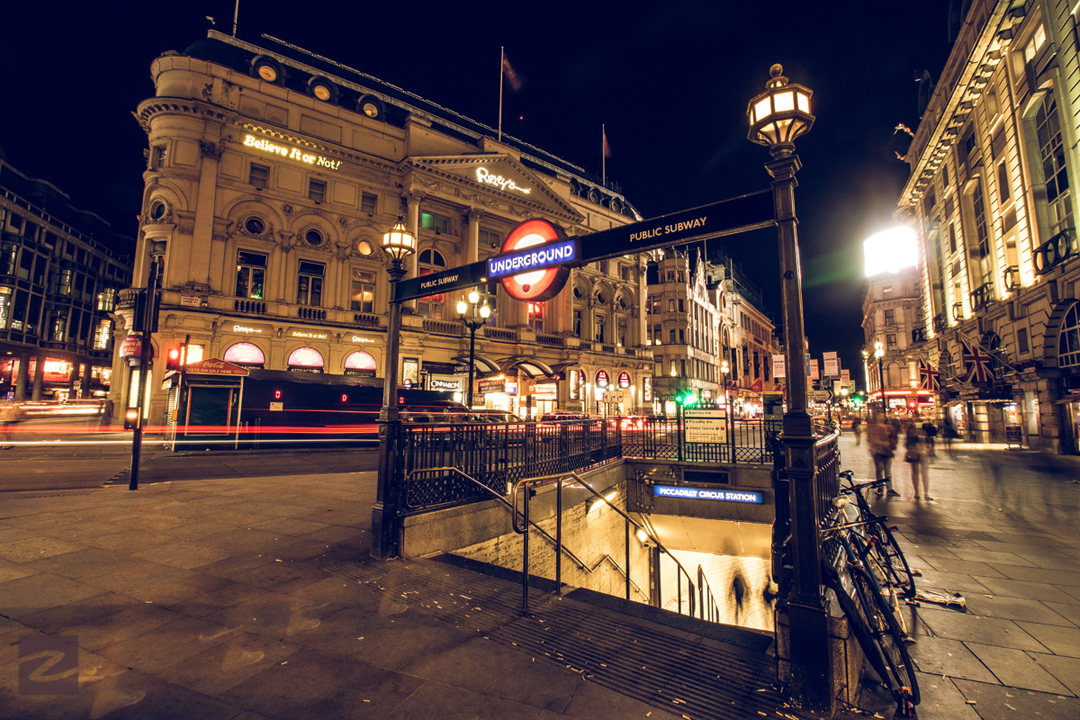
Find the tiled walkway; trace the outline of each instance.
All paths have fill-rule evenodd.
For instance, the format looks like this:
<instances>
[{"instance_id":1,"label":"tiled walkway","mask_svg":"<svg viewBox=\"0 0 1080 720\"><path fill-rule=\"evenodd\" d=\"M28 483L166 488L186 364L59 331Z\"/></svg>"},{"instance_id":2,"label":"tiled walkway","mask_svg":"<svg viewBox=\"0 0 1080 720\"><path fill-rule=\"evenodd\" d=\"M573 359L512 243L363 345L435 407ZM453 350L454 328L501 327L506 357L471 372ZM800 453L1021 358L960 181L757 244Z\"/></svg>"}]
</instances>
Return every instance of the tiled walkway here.
<instances>
[{"instance_id":1,"label":"tiled walkway","mask_svg":"<svg viewBox=\"0 0 1080 720\"><path fill-rule=\"evenodd\" d=\"M915 500L907 463L894 462L894 487L903 497L876 503L899 529L911 566L924 572L917 585L960 592L968 603L963 611L929 603L908 609L917 640L909 649L918 667L923 700L917 712L923 720L958 720L1080 717L1080 461L1077 457L1048 457L1024 451L956 445L952 457L939 446L937 461L930 467L930 491L933 501ZM849 435L842 439L843 465L863 478L873 478L873 466L865 445L857 448Z\"/></svg>"}]
</instances>

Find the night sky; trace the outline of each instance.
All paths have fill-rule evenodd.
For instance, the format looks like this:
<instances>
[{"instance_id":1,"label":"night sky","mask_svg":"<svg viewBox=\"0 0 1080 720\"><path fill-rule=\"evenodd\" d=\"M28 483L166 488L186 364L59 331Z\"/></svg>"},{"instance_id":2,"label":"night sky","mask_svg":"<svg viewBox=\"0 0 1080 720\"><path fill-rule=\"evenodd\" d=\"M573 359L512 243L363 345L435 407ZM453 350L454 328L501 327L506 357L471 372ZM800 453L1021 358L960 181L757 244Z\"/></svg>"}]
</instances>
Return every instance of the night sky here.
<instances>
[{"instance_id":1,"label":"night sky","mask_svg":"<svg viewBox=\"0 0 1080 720\"><path fill-rule=\"evenodd\" d=\"M500 45L525 84L519 93L505 89L503 131L599 175L602 161L601 124L605 125L611 152L605 171L646 218L769 188L767 150L746 140L748 100L764 89L770 65L781 62L789 79L813 89L814 129L796 143L803 165L796 194L808 337L814 357L835 349L861 385L862 240L888 224L908 169L895 155L906 151L910 137L893 129L901 122L914 130L918 124L916 76L928 69L936 82L949 53L948 0L910 0L904 3L854 2L671 0L655 3L505 2L309 3L242 0L239 15L240 35L250 39L262 31L404 88L494 128L497 122ZM7 162L26 174L48 180L71 196L72 203L107 218L118 232L136 235L146 140L131 111L153 92L148 66L162 51L183 49L204 36L213 16L218 30L231 33L234 2L226 0L170 4L64 2L8 3L0 49L1 145ZM780 319L778 252L774 230L718 240L760 289L775 318Z\"/></svg>"}]
</instances>

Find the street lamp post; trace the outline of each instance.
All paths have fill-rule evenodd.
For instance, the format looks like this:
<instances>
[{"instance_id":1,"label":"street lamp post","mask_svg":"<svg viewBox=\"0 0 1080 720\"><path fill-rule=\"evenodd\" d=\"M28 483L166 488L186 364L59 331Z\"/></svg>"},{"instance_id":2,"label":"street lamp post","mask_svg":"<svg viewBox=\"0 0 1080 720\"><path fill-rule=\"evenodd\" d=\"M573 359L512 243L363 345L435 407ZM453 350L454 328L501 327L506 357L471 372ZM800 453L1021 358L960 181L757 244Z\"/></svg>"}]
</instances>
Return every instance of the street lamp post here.
<instances>
[{"instance_id":1,"label":"street lamp post","mask_svg":"<svg viewBox=\"0 0 1080 720\"><path fill-rule=\"evenodd\" d=\"M874 357L878 360L879 378L879 386L881 401L881 410L883 414L887 414L885 396L885 379L883 371L883 359L884 351L881 341L875 342Z\"/></svg>"},{"instance_id":2,"label":"street lamp post","mask_svg":"<svg viewBox=\"0 0 1080 720\"><path fill-rule=\"evenodd\" d=\"M463 300L458 302L456 308L459 316L470 332L469 367L468 372L467 407L471 410L473 406L473 395L475 371L475 340L476 330L486 323L492 311L486 304L479 304L481 295L474 289L468 294L468 304ZM466 316L467 311L471 314Z\"/></svg>"},{"instance_id":3,"label":"street lamp post","mask_svg":"<svg viewBox=\"0 0 1080 720\"><path fill-rule=\"evenodd\" d=\"M783 609L787 612L790 656L790 691L793 702L807 709L832 711L827 612L822 601L816 482L816 451L810 415L807 410L807 379L803 369L806 347L794 190L800 164L793 141L811 128L815 119L810 110L811 91L784 78L782 65L772 65L765 91L749 101L750 140L768 147L772 160L764 164L772 179L782 278L782 310L788 379L787 411L783 417L782 442L790 505L790 543L794 572Z\"/></svg>"},{"instance_id":4,"label":"street lamp post","mask_svg":"<svg viewBox=\"0 0 1080 720\"><path fill-rule=\"evenodd\" d=\"M725 414L726 422L729 428L728 433L730 461L735 463L735 434L733 412L730 403L730 399L728 383L728 376L730 369L728 360L724 359L721 363L721 369L724 386Z\"/></svg>"},{"instance_id":5,"label":"street lamp post","mask_svg":"<svg viewBox=\"0 0 1080 720\"><path fill-rule=\"evenodd\" d=\"M399 367L401 316L400 303L396 297L398 283L403 279L406 272L403 259L416 251L416 238L404 227L403 218L399 217L394 227L383 235L382 248L392 258L388 270L390 278L389 312L385 368L383 406L379 415L380 437L376 503L373 507L371 556L380 559L394 557L398 551L397 515L398 511L398 488L396 482L398 443L400 435L400 414L397 398Z\"/></svg>"}]
</instances>

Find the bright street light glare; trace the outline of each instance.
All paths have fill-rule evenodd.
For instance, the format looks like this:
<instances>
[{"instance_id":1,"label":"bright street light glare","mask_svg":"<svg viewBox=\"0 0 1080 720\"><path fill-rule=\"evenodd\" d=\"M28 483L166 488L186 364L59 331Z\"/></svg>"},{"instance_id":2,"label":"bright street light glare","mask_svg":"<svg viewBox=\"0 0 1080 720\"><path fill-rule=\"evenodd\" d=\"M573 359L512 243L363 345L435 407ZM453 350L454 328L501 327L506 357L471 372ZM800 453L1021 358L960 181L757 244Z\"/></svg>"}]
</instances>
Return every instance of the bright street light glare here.
<instances>
[{"instance_id":1,"label":"bright street light glare","mask_svg":"<svg viewBox=\"0 0 1080 720\"><path fill-rule=\"evenodd\" d=\"M915 232L907 226L897 226L878 233L864 241L864 259L866 276L870 277L885 273L898 273L901 269L917 265L917 241Z\"/></svg>"}]
</instances>

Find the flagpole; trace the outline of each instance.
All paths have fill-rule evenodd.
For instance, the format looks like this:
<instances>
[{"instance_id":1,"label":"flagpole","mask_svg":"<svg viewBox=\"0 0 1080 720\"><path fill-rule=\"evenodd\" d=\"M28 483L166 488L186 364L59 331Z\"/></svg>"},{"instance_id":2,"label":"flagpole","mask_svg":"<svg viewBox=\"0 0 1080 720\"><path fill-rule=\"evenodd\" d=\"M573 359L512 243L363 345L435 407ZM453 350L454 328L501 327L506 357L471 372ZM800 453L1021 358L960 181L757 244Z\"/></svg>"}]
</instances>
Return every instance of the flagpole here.
<instances>
[{"instance_id":1,"label":"flagpole","mask_svg":"<svg viewBox=\"0 0 1080 720\"><path fill-rule=\"evenodd\" d=\"M606 138L606 131L605 124L602 124L602 184L606 187Z\"/></svg>"},{"instance_id":2,"label":"flagpole","mask_svg":"<svg viewBox=\"0 0 1080 720\"><path fill-rule=\"evenodd\" d=\"M500 81L499 98L498 121L498 141L501 142L502 111L503 99L503 81L505 62L505 51L504 46L500 46Z\"/></svg>"},{"instance_id":3,"label":"flagpole","mask_svg":"<svg viewBox=\"0 0 1080 720\"><path fill-rule=\"evenodd\" d=\"M239 0L236 0L234 8L234 15L233 30L232 35L235 39L237 32L238 11L239 7Z\"/></svg>"}]
</instances>

